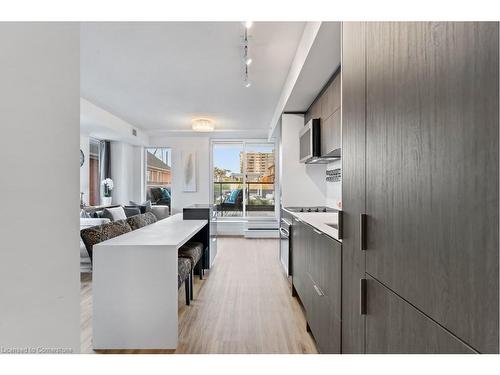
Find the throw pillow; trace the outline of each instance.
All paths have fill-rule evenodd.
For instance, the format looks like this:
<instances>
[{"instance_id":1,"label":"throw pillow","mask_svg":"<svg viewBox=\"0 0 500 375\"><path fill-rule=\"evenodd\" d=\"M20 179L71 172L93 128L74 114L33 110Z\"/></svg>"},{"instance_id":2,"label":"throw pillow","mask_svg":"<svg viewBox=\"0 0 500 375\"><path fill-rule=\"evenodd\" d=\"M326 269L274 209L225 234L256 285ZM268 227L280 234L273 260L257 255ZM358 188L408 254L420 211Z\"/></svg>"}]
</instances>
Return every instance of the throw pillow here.
<instances>
[{"instance_id":1,"label":"throw pillow","mask_svg":"<svg viewBox=\"0 0 500 375\"><path fill-rule=\"evenodd\" d=\"M131 201L129 202L131 206L136 206L140 208L142 214L151 211L151 201L149 200L140 204L133 201Z\"/></svg>"},{"instance_id":2,"label":"throw pillow","mask_svg":"<svg viewBox=\"0 0 500 375\"><path fill-rule=\"evenodd\" d=\"M168 200L172 199L171 198L171 196L169 190L165 188L161 188L162 195L163 199Z\"/></svg>"},{"instance_id":3,"label":"throw pillow","mask_svg":"<svg viewBox=\"0 0 500 375\"><path fill-rule=\"evenodd\" d=\"M141 215L141 211L139 207L137 206L125 206L124 209L125 213L127 218L137 215Z\"/></svg>"},{"instance_id":4,"label":"throw pillow","mask_svg":"<svg viewBox=\"0 0 500 375\"><path fill-rule=\"evenodd\" d=\"M116 207L114 208L105 208L103 211L102 217L110 219L111 221L124 220L127 218L127 217L123 208L124 207Z\"/></svg>"},{"instance_id":5,"label":"throw pillow","mask_svg":"<svg viewBox=\"0 0 500 375\"><path fill-rule=\"evenodd\" d=\"M80 218L91 218L90 214L86 211L83 209L81 209L80 214Z\"/></svg>"}]
</instances>

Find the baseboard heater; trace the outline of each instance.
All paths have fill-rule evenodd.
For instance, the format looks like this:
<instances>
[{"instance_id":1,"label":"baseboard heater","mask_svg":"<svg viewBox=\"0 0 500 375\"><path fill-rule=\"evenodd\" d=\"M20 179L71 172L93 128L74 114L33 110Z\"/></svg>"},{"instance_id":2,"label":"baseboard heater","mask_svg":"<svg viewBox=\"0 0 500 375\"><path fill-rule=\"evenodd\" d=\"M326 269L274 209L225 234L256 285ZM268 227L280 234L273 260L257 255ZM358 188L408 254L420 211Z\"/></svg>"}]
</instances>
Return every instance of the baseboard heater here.
<instances>
[{"instance_id":1,"label":"baseboard heater","mask_svg":"<svg viewBox=\"0 0 500 375\"><path fill-rule=\"evenodd\" d=\"M275 222L261 223L263 222L255 223L248 222L245 228L244 233L245 238L279 238L279 229L277 223Z\"/></svg>"}]
</instances>

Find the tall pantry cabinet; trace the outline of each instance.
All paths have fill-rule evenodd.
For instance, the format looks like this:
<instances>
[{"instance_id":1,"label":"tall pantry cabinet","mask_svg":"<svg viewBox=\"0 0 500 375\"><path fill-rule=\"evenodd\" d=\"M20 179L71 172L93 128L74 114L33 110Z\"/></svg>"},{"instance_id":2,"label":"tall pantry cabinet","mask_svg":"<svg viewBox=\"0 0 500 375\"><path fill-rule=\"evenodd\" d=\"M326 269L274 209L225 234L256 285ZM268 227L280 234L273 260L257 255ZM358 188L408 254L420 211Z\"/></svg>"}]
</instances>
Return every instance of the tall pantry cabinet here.
<instances>
[{"instance_id":1,"label":"tall pantry cabinet","mask_svg":"<svg viewBox=\"0 0 500 375\"><path fill-rule=\"evenodd\" d=\"M499 163L498 74L499 32L498 23L412 23L344 23L342 30L342 120L344 233L342 260L342 353L498 353L499 326L498 187Z\"/></svg>"}]
</instances>

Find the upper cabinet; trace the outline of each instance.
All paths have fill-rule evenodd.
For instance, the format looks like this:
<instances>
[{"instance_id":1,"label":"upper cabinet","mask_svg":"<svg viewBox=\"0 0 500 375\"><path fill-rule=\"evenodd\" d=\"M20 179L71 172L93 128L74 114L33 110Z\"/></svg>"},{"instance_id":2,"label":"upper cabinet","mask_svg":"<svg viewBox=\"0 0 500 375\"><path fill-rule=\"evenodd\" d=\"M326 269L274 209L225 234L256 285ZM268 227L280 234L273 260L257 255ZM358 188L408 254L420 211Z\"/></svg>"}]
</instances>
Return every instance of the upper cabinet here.
<instances>
[{"instance_id":1,"label":"upper cabinet","mask_svg":"<svg viewBox=\"0 0 500 375\"><path fill-rule=\"evenodd\" d=\"M306 113L305 118L305 123L312 119L320 119L321 157L341 157L341 72L340 67L334 74L332 78L315 100Z\"/></svg>"}]
</instances>

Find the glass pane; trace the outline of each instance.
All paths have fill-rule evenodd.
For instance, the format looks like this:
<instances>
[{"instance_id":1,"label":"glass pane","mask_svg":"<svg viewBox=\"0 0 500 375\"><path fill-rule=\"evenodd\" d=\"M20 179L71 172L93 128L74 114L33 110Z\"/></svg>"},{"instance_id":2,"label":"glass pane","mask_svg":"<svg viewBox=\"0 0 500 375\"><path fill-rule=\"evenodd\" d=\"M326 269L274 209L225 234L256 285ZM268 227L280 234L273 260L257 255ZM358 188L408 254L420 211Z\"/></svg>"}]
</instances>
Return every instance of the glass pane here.
<instances>
[{"instance_id":1,"label":"glass pane","mask_svg":"<svg viewBox=\"0 0 500 375\"><path fill-rule=\"evenodd\" d=\"M275 217L275 192L274 188L275 172L275 159L274 144L268 143L247 143L245 156L246 174L246 216L269 217Z\"/></svg>"},{"instance_id":2,"label":"glass pane","mask_svg":"<svg viewBox=\"0 0 500 375\"><path fill-rule=\"evenodd\" d=\"M239 217L243 216L243 164L242 166L243 143L214 143L213 146L213 182L214 202L217 206L217 215L221 217Z\"/></svg>"},{"instance_id":3,"label":"glass pane","mask_svg":"<svg viewBox=\"0 0 500 375\"><path fill-rule=\"evenodd\" d=\"M166 205L171 207L171 152L170 148L146 148L146 195L153 205Z\"/></svg>"},{"instance_id":4,"label":"glass pane","mask_svg":"<svg viewBox=\"0 0 500 375\"><path fill-rule=\"evenodd\" d=\"M100 181L99 170L100 172L99 163L99 150L100 144L98 140L90 139L89 148L89 153L88 157L89 161L89 206L98 206L100 203Z\"/></svg>"}]
</instances>

